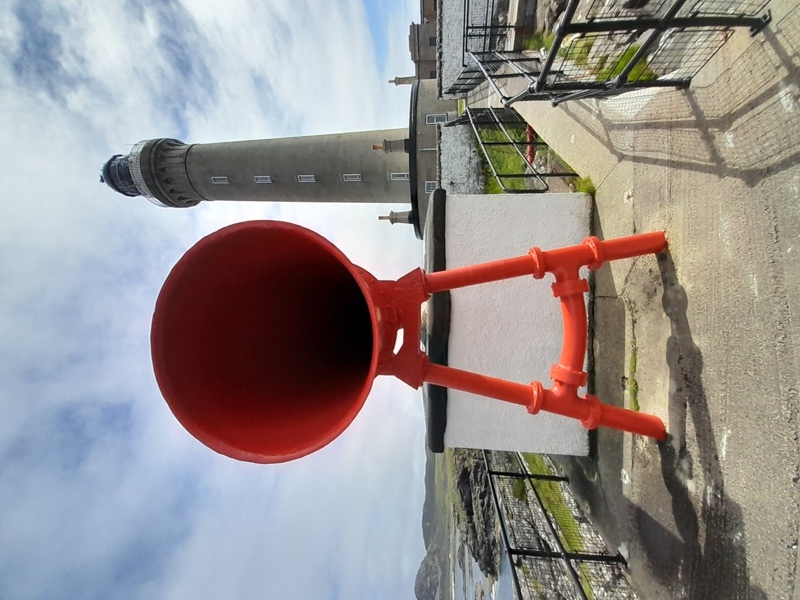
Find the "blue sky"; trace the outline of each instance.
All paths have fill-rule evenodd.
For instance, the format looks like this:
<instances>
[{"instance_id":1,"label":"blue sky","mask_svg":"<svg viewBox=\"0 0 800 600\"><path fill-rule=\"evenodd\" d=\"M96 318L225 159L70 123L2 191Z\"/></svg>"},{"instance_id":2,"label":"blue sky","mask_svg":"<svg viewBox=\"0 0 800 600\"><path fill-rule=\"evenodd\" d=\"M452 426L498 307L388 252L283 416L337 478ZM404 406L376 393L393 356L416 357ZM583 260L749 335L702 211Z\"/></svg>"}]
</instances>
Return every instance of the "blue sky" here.
<instances>
[{"instance_id":1,"label":"blue sky","mask_svg":"<svg viewBox=\"0 0 800 600\"><path fill-rule=\"evenodd\" d=\"M185 210L161 209L143 199L118 196L97 182L101 163L142 139L170 136L197 143L406 126L409 90L388 85L386 80L414 72L407 50L408 24L419 18L417 1L177 0L98 2L87 0L21 0L0 5L0 367L0 599L344 598L412 598L414 575L424 553L420 525L423 498L424 424L419 393L389 379L379 379L367 404L352 426L330 446L300 461L271 467L239 463L212 453L189 436L172 417L156 387L149 359L149 328L154 300L171 266L198 238L227 224L251 218L277 218L305 225L332 239L354 261L382 278L397 277L420 264L422 248L408 228L377 223L378 214L397 207L216 203Z\"/></svg>"}]
</instances>

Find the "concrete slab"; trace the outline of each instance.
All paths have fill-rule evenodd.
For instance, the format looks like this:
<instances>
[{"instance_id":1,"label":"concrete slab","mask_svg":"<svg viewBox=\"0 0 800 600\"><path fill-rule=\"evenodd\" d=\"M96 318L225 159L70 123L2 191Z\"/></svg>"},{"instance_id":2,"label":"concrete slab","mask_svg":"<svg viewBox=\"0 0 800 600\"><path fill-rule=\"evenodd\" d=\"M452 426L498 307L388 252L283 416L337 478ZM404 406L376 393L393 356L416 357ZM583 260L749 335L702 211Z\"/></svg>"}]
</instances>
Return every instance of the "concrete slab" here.
<instances>
[{"instance_id":1,"label":"concrete slab","mask_svg":"<svg viewBox=\"0 0 800 600\"><path fill-rule=\"evenodd\" d=\"M594 232L603 238L663 228L671 249L657 260L651 256L603 267L596 275L594 314L594 389L607 402L638 406L666 417L672 439L662 445L612 432L597 432L594 457L559 461L599 526L612 545L623 547L629 556L632 577L643 598L800 598L797 576L800 529L800 350L800 265L795 258L800 246L800 11L792 0L771 1L773 23L754 39L738 31L695 80L691 90L629 94L610 101L580 101L553 108L545 103L514 105L552 147L582 175L591 176L597 186Z\"/></svg>"},{"instance_id":2,"label":"concrete slab","mask_svg":"<svg viewBox=\"0 0 800 600\"><path fill-rule=\"evenodd\" d=\"M526 384L535 379L550 387L549 370L560 354L563 332L560 304L552 295L550 277L545 281L536 281L530 276L452 290L448 351L448 364L459 369ZM579 244L589 233L592 200L585 194L560 194L448 195L446 217L446 264L449 269L523 255L533 246L550 249ZM451 389L448 393L446 428L444 438L445 446L577 455L588 454L588 435L579 421L549 413L529 414L525 407L486 398Z\"/></svg>"}]
</instances>

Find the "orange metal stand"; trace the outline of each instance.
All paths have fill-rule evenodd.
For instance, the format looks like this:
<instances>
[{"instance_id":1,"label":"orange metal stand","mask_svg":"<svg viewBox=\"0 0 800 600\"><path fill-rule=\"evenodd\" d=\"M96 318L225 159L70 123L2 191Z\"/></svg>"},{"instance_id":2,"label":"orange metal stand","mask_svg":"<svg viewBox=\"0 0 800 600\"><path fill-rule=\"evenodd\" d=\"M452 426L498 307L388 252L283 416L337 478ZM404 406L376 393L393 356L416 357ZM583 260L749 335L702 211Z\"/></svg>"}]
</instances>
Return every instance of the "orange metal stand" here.
<instances>
[{"instance_id":1,"label":"orange metal stand","mask_svg":"<svg viewBox=\"0 0 800 600\"><path fill-rule=\"evenodd\" d=\"M577 390L586 384L588 375L583 369L586 351L588 324L583 294L589 290L587 281L580 278L580 268L598 269L604 262L664 251L667 242L662 231L605 241L591 236L579 245L547 251L534 247L524 256L424 275L424 289L430 293L530 274L539 280L549 273L555 274L555 282L552 286L554 296L560 300L564 329L562 350L559 362L553 365L551 372L552 386L546 389L539 380L525 385L425 362L423 378L427 382L526 406L529 412L535 414L541 410L579 419L587 429L605 426L662 440L667 436L662 419L655 416L604 404L594 395L579 396Z\"/></svg>"}]
</instances>

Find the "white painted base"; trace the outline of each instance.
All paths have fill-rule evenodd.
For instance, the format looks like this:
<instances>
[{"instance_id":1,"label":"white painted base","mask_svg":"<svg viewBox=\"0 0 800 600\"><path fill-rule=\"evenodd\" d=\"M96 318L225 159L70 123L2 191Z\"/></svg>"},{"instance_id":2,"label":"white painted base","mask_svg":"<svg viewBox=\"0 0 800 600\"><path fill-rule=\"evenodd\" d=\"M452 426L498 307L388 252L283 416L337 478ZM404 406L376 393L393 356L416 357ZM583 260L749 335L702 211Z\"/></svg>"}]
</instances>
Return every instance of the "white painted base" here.
<instances>
[{"instance_id":1,"label":"white painted base","mask_svg":"<svg viewBox=\"0 0 800 600\"><path fill-rule=\"evenodd\" d=\"M548 372L560 354L563 330L559 303L551 291L552 275L542 280L526 277L453 290L448 355L448 364L453 367L523 383L539 379L547 388L552 384ZM446 208L446 260L448 269L525 254L534 245L546 250L580 243L589 235L591 199L587 194L447 195ZM546 413L531 416L524 407L449 389L445 446L508 450L567 455L586 455L588 451L588 434L578 421Z\"/></svg>"}]
</instances>

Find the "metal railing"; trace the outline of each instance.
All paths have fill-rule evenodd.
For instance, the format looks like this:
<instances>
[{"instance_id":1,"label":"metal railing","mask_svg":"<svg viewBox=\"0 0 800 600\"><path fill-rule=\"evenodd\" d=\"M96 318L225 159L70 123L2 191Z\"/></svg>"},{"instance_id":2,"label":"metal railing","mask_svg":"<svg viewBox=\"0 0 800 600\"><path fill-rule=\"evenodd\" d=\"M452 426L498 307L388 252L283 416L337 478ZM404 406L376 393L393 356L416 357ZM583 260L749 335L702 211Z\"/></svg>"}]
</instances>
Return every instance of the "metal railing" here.
<instances>
[{"instance_id":1,"label":"metal railing","mask_svg":"<svg viewBox=\"0 0 800 600\"><path fill-rule=\"evenodd\" d=\"M466 57L468 52L483 52L504 49L507 35L512 28L508 22L508 0L464 0L464 20L462 42L462 66L467 66Z\"/></svg>"},{"instance_id":2,"label":"metal railing","mask_svg":"<svg viewBox=\"0 0 800 600\"><path fill-rule=\"evenodd\" d=\"M502 191L508 193L543 193L550 190L549 180L553 178L564 178L577 177L576 173L566 170L547 144L539 138L517 111L512 108L490 108L467 108L462 116L446 125L451 126L469 123L492 176L496 181Z\"/></svg>"},{"instance_id":3,"label":"metal railing","mask_svg":"<svg viewBox=\"0 0 800 600\"><path fill-rule=\"evenodd\" d=\"M609 550L602 538L583 513L568 487L566 477L557 474L551 462L543 455L528 463L519 453L484 451L483 456L499 521L501 538L511 562L513 582L517 600L547 598L586 599L638 599L626 574L626 564L622 556Z\"/></svg>"},{"instance_id":4,"label":"metal railing","mask_svg":"<svg viewBox=\"0 0 800 600\"><path fill-rule=\"evenodd\" d=\"M573 22L580 0L570 0L555 31L555 37L550 47L535 51L507 51L484 44L464 44L465 52L463 76L445 91L454 94L467 92L486 81L505 107L519 101L547 100L556 105L565 101L591 97L607 97L638 89L661 87L686 88L697 74L728 40L734 28L747 27L753 36L771 21L771 14L764 11L769 0L600 0L591 3L582 22Z\"/></svg>"}]
</instances>

